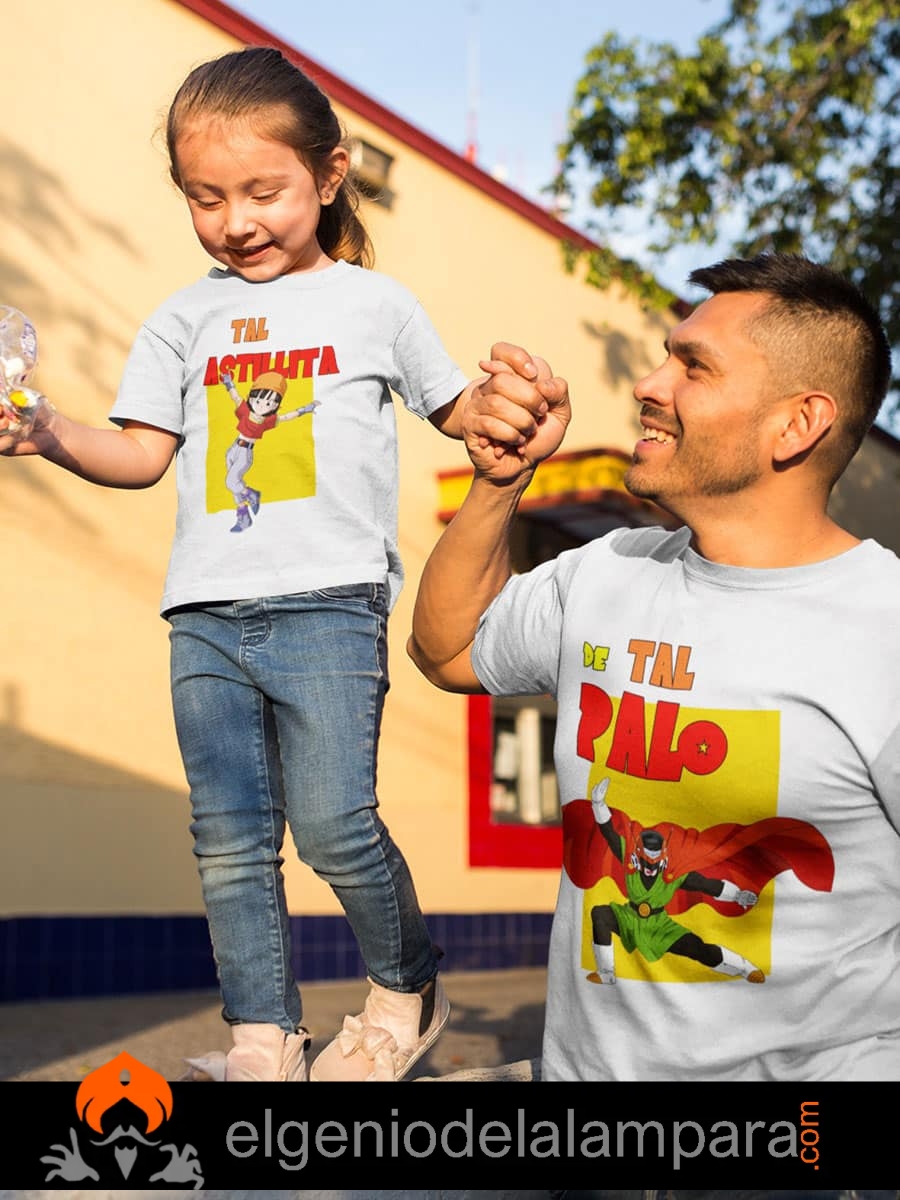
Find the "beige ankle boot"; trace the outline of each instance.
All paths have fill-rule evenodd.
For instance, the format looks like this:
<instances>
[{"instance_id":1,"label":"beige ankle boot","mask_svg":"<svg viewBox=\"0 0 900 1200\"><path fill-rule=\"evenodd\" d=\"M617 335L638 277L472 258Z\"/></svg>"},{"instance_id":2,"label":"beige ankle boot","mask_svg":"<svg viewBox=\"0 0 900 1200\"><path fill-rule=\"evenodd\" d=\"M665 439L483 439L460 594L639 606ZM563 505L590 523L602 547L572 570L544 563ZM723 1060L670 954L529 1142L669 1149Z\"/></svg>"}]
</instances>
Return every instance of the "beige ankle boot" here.
<instances>
[{"instance_id":1,"label":"beige ankle boot","mask_svg":"<svg viewBox=\"0 0 900 1200\"><path fill-rule=\"evenodd\" d=\"M225 1058L225 1082L258 1082L269 1081L292 1082L308 1081L307 1052L311 1041L305 1029L293 1034L286 1034L275 1024L243 1023L232 1026L233 1046Z\"/></svg>"},{"instance_id":2,"label":"beige ankle boot","mask_svg":"<svg viewBox=\"0 0 900 1200\"><path fill-rule=\"evenodd\" d=\"M448 1022L450 1009L440 979L436 977L418 993L400 993L389 990L369 980L370 990L362 1014L345 1017L341 1033L317 1056L310 1072L310 1081L399 1081L436 1040Z\"/></svg>"}]
</instances>

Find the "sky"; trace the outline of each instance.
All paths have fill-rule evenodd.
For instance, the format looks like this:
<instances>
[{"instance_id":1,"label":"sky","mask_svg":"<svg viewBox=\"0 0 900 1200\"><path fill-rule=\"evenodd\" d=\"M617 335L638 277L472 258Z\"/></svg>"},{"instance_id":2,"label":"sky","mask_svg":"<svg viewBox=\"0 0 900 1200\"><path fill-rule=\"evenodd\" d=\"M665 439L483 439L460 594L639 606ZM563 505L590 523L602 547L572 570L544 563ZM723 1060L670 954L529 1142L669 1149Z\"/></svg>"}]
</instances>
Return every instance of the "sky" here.
<instances>
[{"instance_id":1,"label":"sky","mask_svg":"<svg viewBox=\"0 0 900 1200\"><path fill-rule=\"evenodd\" d=\"M524 0L341 0L315 5L299 0L229 0L230 5L458 153L474 139L478 164L538 204L549 202L541 190L556 173L556 147L564 138L568 110L589 49L612 30L626 39L667 40L689 51L699 35L726 14L727 0ZM683 295L687 271L713 260L717 249L701 245L654 262L644 248L651 239L640 217L619 234L604 239L616 250L652 268L663 283ZM582 226L585 214L571 213L571 223Z\"/></svg>"}]
</instances>

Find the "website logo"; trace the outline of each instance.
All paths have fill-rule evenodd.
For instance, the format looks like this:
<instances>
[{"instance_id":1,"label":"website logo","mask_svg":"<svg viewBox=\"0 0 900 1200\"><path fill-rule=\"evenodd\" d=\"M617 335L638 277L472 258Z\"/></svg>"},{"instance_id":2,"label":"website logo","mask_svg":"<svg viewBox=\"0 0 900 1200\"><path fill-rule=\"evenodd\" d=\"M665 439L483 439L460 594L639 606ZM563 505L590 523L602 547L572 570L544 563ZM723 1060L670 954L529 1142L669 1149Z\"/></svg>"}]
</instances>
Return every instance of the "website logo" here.
<instances>
[{"instance_id":1,"label":"website logo","mask_svg":"<svg viewBox=\"0 0 900 1200\"><path fill-rule=\"evenodd\" d=\"M204 1179L195 1148L190 1143L180 1147L173 1141L166 1141L165 1127L174 1110L173 1090L162 1076L126 1052L122 1052L103 1066L89 1073L80 1085L75 1096L76 1123L69 1128L69 1142L53 1144L40 1161L51 1167L45 1178L46 1183L58 1177L69 1182L102 1181L112 1183L129 1179L138 1164L141 1180L151 1183L162 1182L202 1189ZM155 1140L148 1135L158 1133Z\"/></svg>"}]
</instances>

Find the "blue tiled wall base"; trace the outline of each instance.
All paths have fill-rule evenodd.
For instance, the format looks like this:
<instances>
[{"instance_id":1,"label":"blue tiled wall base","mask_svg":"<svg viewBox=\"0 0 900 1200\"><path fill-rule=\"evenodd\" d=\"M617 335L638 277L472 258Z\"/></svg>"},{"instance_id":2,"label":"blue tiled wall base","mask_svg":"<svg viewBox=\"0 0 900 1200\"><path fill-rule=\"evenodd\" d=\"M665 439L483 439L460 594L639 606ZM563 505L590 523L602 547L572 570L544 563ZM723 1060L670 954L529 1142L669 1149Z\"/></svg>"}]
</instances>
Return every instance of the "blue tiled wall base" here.
<instances>
[{"instance_id":1,"label":"blue tiled wall base","mask_svg":"<svg viewBox=\"0 0 900 1200\"><path fill-rule=\"evenodd\" d=\"M217 987L215 968L205 920L202 916L44 916L0 919L0 1002L210 989ZM484 914L431 914L426 917L435 943L445 952L441 968L448 971L489 970L546 965L551 913L488 913ZM299 982L363 977L366 973L348 922L341 916L301 916L292 918L293 964Z\"/></svg>"}]
</instances>

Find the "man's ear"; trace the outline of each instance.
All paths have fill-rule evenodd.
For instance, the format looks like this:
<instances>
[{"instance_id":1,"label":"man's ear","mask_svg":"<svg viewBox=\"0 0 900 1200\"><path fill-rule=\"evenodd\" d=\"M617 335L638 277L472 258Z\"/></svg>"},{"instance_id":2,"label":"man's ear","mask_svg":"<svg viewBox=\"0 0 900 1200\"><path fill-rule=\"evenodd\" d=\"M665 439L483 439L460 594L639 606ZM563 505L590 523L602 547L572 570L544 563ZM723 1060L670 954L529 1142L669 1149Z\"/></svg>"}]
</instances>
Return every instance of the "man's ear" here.
<instances>
[{"instance_id":1,"label":"man's ear","mask_svg":"<svg viewBox=\"0 0 900 1200\"><path fill-rule=\"evenodd\" d=\"M810 450L824 435L837 419L837 405L833 397L828 393L817 391L797 393L788 401L782 427L777 435L773 451L775 462L786 462Z\"/></svg>"},{"instance_id":2,"label":"man's ear","mask_svg":"<svg viewBox=\"0 0 900 1200\"><path fill-rule=\"evenodd\" d=\"M350 159L348 152L343 146L337 146L332 152L319 185L320 202L324 205L328 205L332 203L349 169Z\"/></svg>"}]
</instances>

